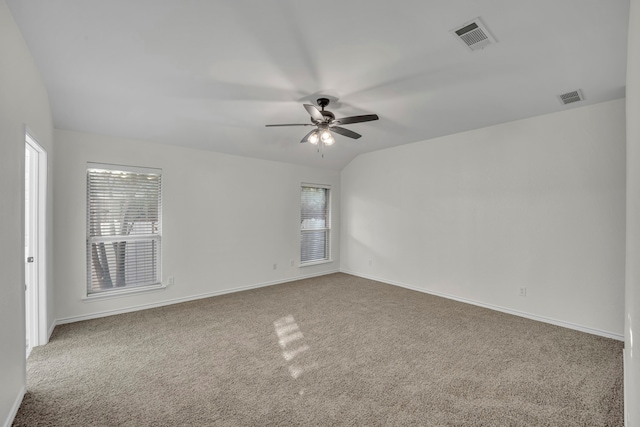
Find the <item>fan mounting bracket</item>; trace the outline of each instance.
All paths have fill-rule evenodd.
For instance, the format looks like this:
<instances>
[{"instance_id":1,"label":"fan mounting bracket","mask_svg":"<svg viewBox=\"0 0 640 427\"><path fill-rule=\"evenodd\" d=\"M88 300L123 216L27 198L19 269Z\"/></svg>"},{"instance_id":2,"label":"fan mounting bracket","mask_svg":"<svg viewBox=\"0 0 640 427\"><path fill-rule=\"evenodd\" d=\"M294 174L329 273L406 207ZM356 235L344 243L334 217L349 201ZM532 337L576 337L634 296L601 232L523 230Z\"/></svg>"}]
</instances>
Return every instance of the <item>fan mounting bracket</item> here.
<instances>
[{"instance_id":1,"label":"fan mounting bracket","mask_svg":"<svg viewBox=\"0 0 640 427\"><path fill-rule=\"evenodd\" d=\"M317 103L324 111L324 107L328 106L330 102L331 101L327 98L322 97L317 99Z\"/></svg>"}]
</instances>

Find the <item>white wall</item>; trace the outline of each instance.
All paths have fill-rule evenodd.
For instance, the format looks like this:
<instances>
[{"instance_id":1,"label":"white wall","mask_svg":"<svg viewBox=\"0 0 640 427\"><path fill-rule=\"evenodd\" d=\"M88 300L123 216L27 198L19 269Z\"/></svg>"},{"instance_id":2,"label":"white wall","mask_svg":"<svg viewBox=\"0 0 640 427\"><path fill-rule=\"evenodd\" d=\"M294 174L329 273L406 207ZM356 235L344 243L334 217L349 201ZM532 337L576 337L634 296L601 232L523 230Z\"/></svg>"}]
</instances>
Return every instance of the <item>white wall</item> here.
<instances>
[{"instance_id":1,"label":"white wall","mask_svg":"<svg viewBox=\"0 0 640 427\"><path fill-rule=\"evenodd\" d=\"M94 314L189 298L200 295L289 280L339 270L339 240L337 236L332 247L333 263L298 268L299 254L300 182L328 184L332 186L333 202L333 235L339 236L340 191L338 171L317 169L140 141L125 140L89 134L55 130L55 248L56 252L55 297L56 317L63 322ZM86 165L87 161L159 168L163 168L163 227L162 264L164 281L170 275L175 276L175 284L163 290L114 299L86 302L82 300L86 293ZM290 259L295 259L295 267L289 265Z\"/></svg>"},{"instance_id":2,"label":"white wall","mask_svg":"<svg viewBox=\"0 0 640 427\"><path fill-rule=\"evenodd\" d=\"M640 346L638 342L640 338L640 118L640 0L631 0L628 42L627 81L626 94L627 134L627 235L625 313L625 400L626 422L627 427L640 426L640 359ZM635 331L635 344L633 339Z\"/></svg>"},{"instance_id":3,"label":"white wall","mask_svg":"<svg viewBox=\"0 0 640 427\"><path fill-rule=\"evenodd\" d=\"M0 0L0 219L0 269L2 276L0 289L0 425L5 425L11 421L24 392L26 374L25 359L24 296L24 181L25 124L38 136L40 144L50 153L52 146L52 121L46 89L26 45L4 0ZM50 208L47 222L51 224Z\"/></svg>"},{"instance_id":4,"label":"white wall","mask_svg":"<svg viewBox=\"0 0 640 427\"><path fill-rule=\"evenodd\" d=\"M374 152L356 158L342 172L342 271L558 322L621 339L623 332L625 223L625 100L616 100ZM526 297L519 296L520 287L526 287Z\"/></svg>"}]
</instances>

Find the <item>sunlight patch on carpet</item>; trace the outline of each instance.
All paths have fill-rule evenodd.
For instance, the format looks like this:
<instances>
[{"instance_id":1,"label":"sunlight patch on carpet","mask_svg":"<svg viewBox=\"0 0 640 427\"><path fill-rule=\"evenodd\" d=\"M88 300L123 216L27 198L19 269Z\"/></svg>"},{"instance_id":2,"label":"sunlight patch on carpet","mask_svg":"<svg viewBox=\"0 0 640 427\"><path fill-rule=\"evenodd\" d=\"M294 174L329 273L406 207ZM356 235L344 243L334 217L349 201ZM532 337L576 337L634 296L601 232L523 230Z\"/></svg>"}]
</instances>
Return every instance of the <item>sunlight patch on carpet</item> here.
<instances>
[{"instance_id":1,"label":"sunlight patch on carpet","mask_svg":"<svg viewBox=\"0 0 640 427\"><path fill-rule=\"evenodd\" d=\"M297 342L305 338L292 315L288 315L273 322L276 334L279 338L278 343L282 350L282 357L288 362L290 362L310 349L308 345ZM288 368L290 375L295 379L299 378L305 371L317 368L317 363L308 364L307 365L297 363L289 366ZM297 347L291 348L295 345Z\"/></svg>"}]
</instances>

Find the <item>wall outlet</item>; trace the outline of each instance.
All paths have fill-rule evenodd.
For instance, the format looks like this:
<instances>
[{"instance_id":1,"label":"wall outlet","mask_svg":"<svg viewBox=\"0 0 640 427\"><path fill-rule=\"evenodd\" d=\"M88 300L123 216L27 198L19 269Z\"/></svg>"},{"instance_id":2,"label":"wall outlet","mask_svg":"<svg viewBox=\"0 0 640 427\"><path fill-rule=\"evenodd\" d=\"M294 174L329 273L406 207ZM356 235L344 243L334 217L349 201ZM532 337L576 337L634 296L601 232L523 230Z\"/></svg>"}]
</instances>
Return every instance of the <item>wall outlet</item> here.
<instances>
[{"instance_id":1,"label":"wall outlet","mask_svg":"<svg viewBox=\"0 0 640 427\"><path fill-rule=\"evenodd\" d=\"M277 265L275 262L273 265L273 270L276 270L277 269Z\"/></svg>"},{"instance_id":2,"label":"wall outlet","mask_svg":"<svg viewBox=\"0 0 640 427\"><path fill-rule=\"evenodd\" d=\"M174 276L168 276L167 279L167 286L174 285L175 281Z\"/></svg>"},{"instance_id":3,"label":"wall outlet","mask_svg":"<svg viewBox=\"0 0 640 427\"><path fill-rule=\"evenodd\" d=\"M293 267L294 267L294 259L290 259L290 266Z\"/></svg>"},{"instance_id":4,"label":"wall outlet","mask_svg":"<svg viewBox=\"0 0 640 427\"><path fill-rule=\"evenodd\" d=\"M523 287L519 288L519 295L523 297L526 297L526 287Z\"/></svg>"}]
</instances>

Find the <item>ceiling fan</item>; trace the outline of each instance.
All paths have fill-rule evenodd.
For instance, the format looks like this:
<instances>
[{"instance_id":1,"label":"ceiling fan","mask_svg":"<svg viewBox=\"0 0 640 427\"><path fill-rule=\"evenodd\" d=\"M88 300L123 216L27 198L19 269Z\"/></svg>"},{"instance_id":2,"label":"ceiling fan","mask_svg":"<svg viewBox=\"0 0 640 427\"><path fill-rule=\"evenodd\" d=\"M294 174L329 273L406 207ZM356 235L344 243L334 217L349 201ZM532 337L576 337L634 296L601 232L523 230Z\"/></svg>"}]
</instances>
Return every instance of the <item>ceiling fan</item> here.
<instances>
[{"instance_id":1,"label":"ceiling fan","mask_svg":"<svg viewBox=\"0 0 640 427\"><path fill-rule=\"evenodd\" d=\"M344 125L372 121L379 119L378 115L374 114L363 115L347 117L336 119L333 113L329 111L325 111L325 107L329 105L330 101L328 98L318 98L317 103L320 109L313 105L304 103L304 107L310 115L311 124L276 124L266 125L266 127L289 126L316 126L316 128L305 135L300 142L303 143L309 142L316 145L320 142L324 145L332 145L335 141L331 132L333 132L350 138L359 139L362 135L337 125Z\"/></svg>"}]
</instances>

